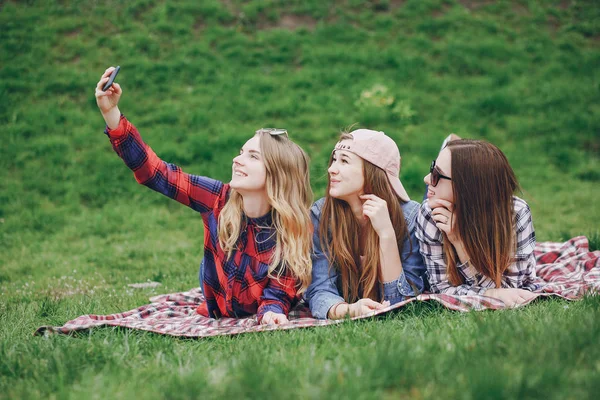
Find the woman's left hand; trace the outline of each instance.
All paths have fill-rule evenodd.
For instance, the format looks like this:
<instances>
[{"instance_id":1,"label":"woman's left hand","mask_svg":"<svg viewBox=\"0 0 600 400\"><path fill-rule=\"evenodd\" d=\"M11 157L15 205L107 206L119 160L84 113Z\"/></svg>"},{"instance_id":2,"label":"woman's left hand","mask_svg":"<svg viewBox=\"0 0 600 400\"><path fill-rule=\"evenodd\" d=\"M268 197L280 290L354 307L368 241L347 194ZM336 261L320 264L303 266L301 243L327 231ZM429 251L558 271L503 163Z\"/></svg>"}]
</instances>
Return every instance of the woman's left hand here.
<instances>
[{"instance_id":1,"label":"woman's left hand","mask_svg":"<svg viewBox=\"0 0 600 400\"><path fill-rule=\"evenodd\" d=\"M363 215L369 219L374 229L380 238L387 235L391 236L395 236L395 232L390 217L388 207L386 201L372 194L364 194L359 196L362 201L363 199Z\"/></svg>"},{"instance_id":2,"label":"woman's left hand","mask_svg":"<svg viewBox=\"0 0 600 400\"><path fill-rule=\"evenodd\" d=\"M455 246L460 244L457 225L453 212L454 207L452 203L441 199L434 199L429 201L429 204L432 209L432 217L435 222L437 227L443 232L445 233L449 241Z\"/></svg>"},{"instance_id":3,"label":"woman's left hand","mask_svg":"<svg viewBox=\"0 0 600 400\"><path fill-rule=\"evenodd\" d=\"M289 322L288 318L283 314L277 313L270 311L269 311L264 314L262 319L261 322L262 325L279 325L284 324Z\"/></svg>"}]
</instances>

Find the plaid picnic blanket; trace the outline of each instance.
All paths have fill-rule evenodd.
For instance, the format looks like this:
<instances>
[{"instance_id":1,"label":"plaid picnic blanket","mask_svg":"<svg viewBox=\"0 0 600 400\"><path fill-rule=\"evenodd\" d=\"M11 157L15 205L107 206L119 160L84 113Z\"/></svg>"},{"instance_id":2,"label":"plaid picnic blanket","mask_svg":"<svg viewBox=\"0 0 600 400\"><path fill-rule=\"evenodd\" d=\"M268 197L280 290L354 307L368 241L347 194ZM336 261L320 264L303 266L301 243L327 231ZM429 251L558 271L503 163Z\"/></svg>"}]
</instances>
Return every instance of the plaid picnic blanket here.
<instances>
[{"instance_id":1,"label":"plaid picnic blanket","mask_svg":"<svg viewBox=\"0 0 600 400\"><path fill-rule=\"evenodd\" d=\"M255 317L213 319L196 314L196 308L205 300L199 287L185 292L166 294L150 298L151 303L126 312L108 315L83 315L59 327L43 326L37 329L35 334L40 335L52 333L70 334L96 327L105 327L109 326L143 330L166 335L195 338L275 330L281 330L337 324L343 321L321 320L312 317L306 304L301 303L290 312L288 324L277 326L258 324ZM540 296L558 296L571 300L580 299L585 293L600 293L600 251L590 252L587 237L580 236L563 243L544 242L536 244L537 275L547 282L546 287L540 292ZM352 318L357 319L367 318L401 308L412 301L435 301L450 309L464 312L473 310L502 309L506 307L502 301L484 296L461 296L438 294L423 294L368 315Z\"/></svg>"}]
</instances>

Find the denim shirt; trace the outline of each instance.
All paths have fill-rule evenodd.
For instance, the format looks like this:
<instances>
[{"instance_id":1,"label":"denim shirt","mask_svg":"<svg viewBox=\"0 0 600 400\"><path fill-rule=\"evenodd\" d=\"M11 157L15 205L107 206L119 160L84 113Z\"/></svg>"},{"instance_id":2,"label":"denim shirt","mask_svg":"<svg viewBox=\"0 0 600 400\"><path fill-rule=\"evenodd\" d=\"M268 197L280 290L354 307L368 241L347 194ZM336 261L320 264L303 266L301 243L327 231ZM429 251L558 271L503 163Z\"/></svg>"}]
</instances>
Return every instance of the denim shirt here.
<instances>
[{"instance_id":1,"label":"denim shirt","mask_svg":"<svg viewBox=\"0 0 600 400\"><path fill-rule=\"evenodd\" d=\"M333 306L345 301L338 289L338 274L334 265L331 269L328 260L322 249L319 236L319 227L321 214L325 199L321 198L311 207L311 218L314 226L312 264L312 281L305 294L305 299L309 304L313 317L326 320L329 309ZM384 300L389 300L392 305L407 298L418 295L424 288L424 276L426 270L423 259L419 251L419 245L415 235L416 227L416 219L420 204L412 200L402 205L403 214L407 224L408 236L405 240L401 253L402 267L403 271L397 280L383 284L383 294ZM418 291L416 294L408 281L409 279Z\"/></svg>"}]
</instances>

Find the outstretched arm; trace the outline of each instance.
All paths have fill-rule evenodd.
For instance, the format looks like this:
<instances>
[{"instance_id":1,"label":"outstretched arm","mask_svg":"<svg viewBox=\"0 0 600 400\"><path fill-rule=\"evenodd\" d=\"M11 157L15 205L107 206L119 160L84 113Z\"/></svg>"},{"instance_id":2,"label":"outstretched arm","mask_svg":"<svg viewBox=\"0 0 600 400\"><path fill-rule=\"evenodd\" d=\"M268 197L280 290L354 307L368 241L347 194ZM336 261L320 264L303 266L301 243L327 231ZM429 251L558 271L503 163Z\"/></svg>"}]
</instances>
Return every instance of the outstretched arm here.
<instances>
[{"instance_id":1,"label":"outstretched arm","mask_svg":"<svg viewBox=\"0 0 600 400\"><path fill-rule=\"evenodd\" d=\"M444 246L452 246L452 243L445 243L443 239L442 230L436 225L440 224L435 219L426 199L421 206L417 218L416 236L419 243L419 249L423 257L427 270L430 288L432 293L441 293L455 295L477 295L484 294L487 289L495 287L490 279L484 282L484 286L480 286L474 268L467 262L456 266L460 270L464 268L465 284L454 286L450 283L446 263L444 259Z\"/></svg>"},{"instance_id":2,"label":"outstretched arm","mask_svg":"<svg viewBox=\"0 0 600 400\"><path fill-rule=\"evenodd\" d=\"M228 190L228 186L219 181L209 178L185 173L178 166L162 161L142 139L137 129L120 112L118 105L122 92L120 85L116 82L105 92L101 90L114 68L110 67L103 74L96 87L96 97L98 106L107 124L106 134L108 135L114 150L134 173L136 180L146 186L202 213L214 208L218 199L224 199Z\"/></svg>"},{"instance_id":3,"label":"outstretched arm","mask_svg":"<svg viewBox=\"0 0 600 400\"><path fill-rule=\"evenodd\" d=\"M521 289L520 282L508 282L507 278L511 275L510 269L518 266L518 262L510 267L508 273L503 276L502 288L496 288L494 282L488 277L478 272L476 268L468 260L464 261L460 256L462 263L456 266L466 283L456 286L451 285L447 273L447 268L444 258L443 245L453 245L449 243L442 243L442 230L448 234L452 235L452 231L441 213L434 216L426 200L422 205L417 220L417 236L420 245L420 249L427 267L430 285L432 293L441 293L455 295L483 295L495 298L500 300L510 307L518 305L528 301L537 296L530 291ZM517 232L519 243L527 241L527 247L531 238L527 233L522 240ZM515 275L520 276L522 271L516 271ZM521 244L517 245L521 248Z\"/></svg>"},{"instance_id":4,"label":"outstretched arm","mask_svg":"<svg viewBox=\"0 0 600 400\"><path fill-rule=\"evenodd\" d=\"M403 272L402 264L395 231L390 218L388 206L386 201L372 194L366 194L359 196L363 202L363 215L368 218L373 228L379 237L380 247L380 265L383 282L390 282L396 280Z\"/></svg>"}]
</instances>

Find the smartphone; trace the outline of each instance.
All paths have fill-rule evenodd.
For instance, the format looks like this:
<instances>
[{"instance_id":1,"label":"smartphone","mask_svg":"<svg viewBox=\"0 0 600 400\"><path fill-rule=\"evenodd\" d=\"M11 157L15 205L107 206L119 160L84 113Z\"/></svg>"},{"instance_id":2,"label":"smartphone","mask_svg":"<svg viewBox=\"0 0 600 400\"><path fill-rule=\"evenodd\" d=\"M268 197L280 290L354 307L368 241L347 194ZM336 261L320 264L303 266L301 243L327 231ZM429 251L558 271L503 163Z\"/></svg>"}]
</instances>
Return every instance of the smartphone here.
<instances>
[{"instance_id":1,"label":"smartphone","mask_svg":"<svg viewBox=\"0 0 600 400\"><path fill-rule=\"evenodd\" d=\"M108 81L104 86L102 90L102 91L106 91L107 90L111 87L117 75L120 70L120 66L117 66L113 71L110 76Z\"/></svg>"}]
</instances>

